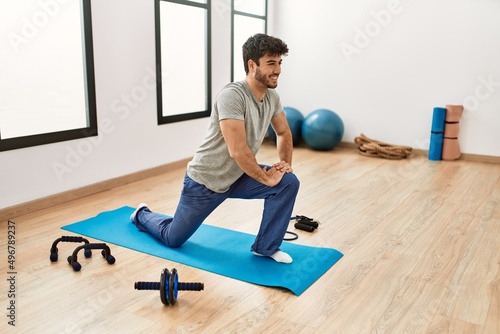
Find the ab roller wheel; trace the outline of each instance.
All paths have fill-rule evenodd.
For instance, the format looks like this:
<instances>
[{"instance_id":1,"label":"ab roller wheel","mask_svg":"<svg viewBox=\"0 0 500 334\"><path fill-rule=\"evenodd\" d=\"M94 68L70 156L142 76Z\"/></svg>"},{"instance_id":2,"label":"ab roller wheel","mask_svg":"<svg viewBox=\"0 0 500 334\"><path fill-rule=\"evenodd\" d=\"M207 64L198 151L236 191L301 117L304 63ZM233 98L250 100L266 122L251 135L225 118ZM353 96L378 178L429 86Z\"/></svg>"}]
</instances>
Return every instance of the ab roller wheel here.
<instances>
[{"instance_id":1,"label":"ab roller wheel","mask_svg":"<svg viewBox=\"0 0 500 334\"><path fill-rule=\"evenodd\" d=\"M174 305L177 299L178 291L200 291L204 290L204 283L188 283L178 282L178 277L177 270L174 268L171 273L167 268L162 270L160 278L160 282L136 282L133 287L137 290L160 290L160 298L163 304L168 306L170 305Z\"/></svg>"}]
</instances>

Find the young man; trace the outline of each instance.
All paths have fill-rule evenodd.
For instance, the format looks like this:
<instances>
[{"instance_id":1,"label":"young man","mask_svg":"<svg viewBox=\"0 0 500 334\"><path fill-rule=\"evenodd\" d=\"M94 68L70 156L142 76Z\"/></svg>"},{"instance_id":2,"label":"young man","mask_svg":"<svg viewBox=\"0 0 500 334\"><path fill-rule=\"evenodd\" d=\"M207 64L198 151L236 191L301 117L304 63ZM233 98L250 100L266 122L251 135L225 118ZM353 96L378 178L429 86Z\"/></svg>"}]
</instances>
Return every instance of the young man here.
<instances>
[{"instance_id":1,"label":"young man","mask_svg":"<svg viewBox=\"0 0 500 334\"><path fill-rule=\"evenodd\" d=\"M258 34L249 38L243 46L243 57L246 76L244 81L229 84L220 91L214 104L207 136L188 165L180 200L173 218L166 218L162 215L150 211L146 204L140 204L131 216L131 220L140 230L148 232L170 247L178 247L188 240L208 216L212 212L227 198L254 199L264 199L264 209L260 229L250 250L257 256L268 256L280 263L292 263L292 258L286 253L279 250L288 226L299 187L299 181L292 171L292 136L278 95L275 91L281 71L282 56L287 55L289 47L279 39L263 34ZM271 166L259 165L255 156L262 143L270 122L276 132L278 156L280 161Z\"/></svg>"}]
</instances>

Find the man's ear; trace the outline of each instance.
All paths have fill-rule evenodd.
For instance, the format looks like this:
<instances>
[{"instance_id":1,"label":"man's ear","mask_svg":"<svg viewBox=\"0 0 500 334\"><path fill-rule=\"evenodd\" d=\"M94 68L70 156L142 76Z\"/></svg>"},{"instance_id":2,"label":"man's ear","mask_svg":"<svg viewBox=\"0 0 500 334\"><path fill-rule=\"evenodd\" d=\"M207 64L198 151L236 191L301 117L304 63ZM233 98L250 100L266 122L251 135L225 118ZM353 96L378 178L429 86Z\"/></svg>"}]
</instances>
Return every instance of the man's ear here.
<instances>
[{"instance_id":1,"label":"man's ear","mask_svg":"<svg viewBox=\"0 0 500 334\"><path fill-rule=\"evenodd\" d=\"M249 72L254 72L255 70L256 64L251 58L250 60L249 58L248 63Z\"/></svg>"}]
</instances>

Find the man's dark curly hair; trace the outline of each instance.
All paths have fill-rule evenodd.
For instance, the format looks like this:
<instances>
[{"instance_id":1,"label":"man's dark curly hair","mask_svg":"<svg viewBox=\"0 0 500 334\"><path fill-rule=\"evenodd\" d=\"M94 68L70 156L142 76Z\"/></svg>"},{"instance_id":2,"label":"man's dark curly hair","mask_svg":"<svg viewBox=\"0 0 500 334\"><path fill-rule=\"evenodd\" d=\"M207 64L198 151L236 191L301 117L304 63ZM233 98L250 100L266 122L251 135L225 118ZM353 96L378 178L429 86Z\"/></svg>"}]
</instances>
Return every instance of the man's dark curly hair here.
<instances>
[{"instance_id":1,"label":"man's dark curly hair","mask_svg":"<svg viewBox=\"0 0 500 334\"><path fill-rule=\"evenodd\" d=\"M265 55L274 56L278 55L280 56L284 55L286 56L289 50L287 46L281 39L277 38L264 34L257 34L250 37L244 44L242 48L243 54L244 67L247 75L249 73L248 60L253 60L259 66L259 59Z\"/></svg>"}]
</instances>

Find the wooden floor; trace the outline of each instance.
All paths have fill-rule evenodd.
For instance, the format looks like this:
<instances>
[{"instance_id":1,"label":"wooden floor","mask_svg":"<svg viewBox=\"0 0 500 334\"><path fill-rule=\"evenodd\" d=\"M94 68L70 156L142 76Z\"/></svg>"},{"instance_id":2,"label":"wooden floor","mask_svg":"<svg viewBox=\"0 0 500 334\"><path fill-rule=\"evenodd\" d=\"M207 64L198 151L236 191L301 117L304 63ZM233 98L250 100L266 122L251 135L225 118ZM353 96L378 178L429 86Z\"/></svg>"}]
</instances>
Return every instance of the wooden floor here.
<instances>
[{"instance_id":1,"label":"wooden floor","mask_svg":"<svg viewBox=\"0 0 500 334\"><path fill-rule=\"evenodd\" d=\"M399 161L363 157L351 148L338 148L329 152L316 152L299 146L294 154L294 169L301 181L301 188L294 213L314 217L322 223L315 233L299 231L298 244L335 248L344 253L344 257L299 297L285 290L253 285L113 245L109 245L117 261L112 267L98 257L82 261L83 270L73 273L66 260L77 244L59 243L59 262L49 262L49 248L57 237L70 234L61 230L61 226L85 219L104 211L145 202L155 211L171 214L175 209L182 184L183 168L171 172L19 217L12 217L16 230L15 290L16 332L25 333L344 333L500 333L500 165L462 161L432 162L422 155ZM229 200L211 215L205 223L255 234L258 228L263 201ZM181 281L205 282L205 292L180 292L177 304L171 308L161 304L158 291L138 291L133 288L134 281L158 281L162 268L177 268ZM0 296L1 332L9 328L9 293L7 249L7 222L1 222L2 274ZM272 144L266 143L259 154L259 163L274 163L276 158Z\"/></svg>"}]
</instances>

